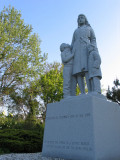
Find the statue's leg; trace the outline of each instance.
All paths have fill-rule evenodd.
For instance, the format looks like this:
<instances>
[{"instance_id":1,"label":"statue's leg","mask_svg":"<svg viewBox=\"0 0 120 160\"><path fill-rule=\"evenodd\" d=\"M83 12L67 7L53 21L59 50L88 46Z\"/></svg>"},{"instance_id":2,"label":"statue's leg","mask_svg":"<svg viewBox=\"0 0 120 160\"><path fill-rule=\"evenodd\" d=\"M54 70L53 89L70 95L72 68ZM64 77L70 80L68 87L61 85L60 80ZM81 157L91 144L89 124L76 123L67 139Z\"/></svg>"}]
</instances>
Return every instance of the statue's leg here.
<instances>
[{"instance_id":1,"label":"statue's leg","mask_svg":"<svg viewBox=\"0 0 120 160\"><path fill-rule=\"evenodd\" d=\"M63 97L65 98L69 96L70 96L70 86L69 73L69 68L65 66L64 65L63 74L63 94L64 96Z\"/></svg>"},{"instance_id":2,"label":"statue's leg","mask_svg":"<svg viewBox=\"0 0 120 160\"><path fill-rule=\"evenodd\" d=\"M87 71L85 74L86 82L88 90L88 93L92 91L92 87L89 79L89 75Z\"/></svg>"},{"instance_id":3,"label":"statue's leg","mask_svg":"<svg viewBox=\"0 0 120 160\"><path fill-rule=\"evenodd\" d=\"M94 91L101 94L101 86L99 77L93 77L93 79Z\"/></svg>"},{"instance_id":4,"label":"statue's leg","mask_svg":"<svg viewBox=\"0 0 120 160\"><path fill-rule=\"evenodd\" d=\"M76 76L72 76L71 81L71 96L76 96L76 91L77 81L77 77Z\"/></svg>"},{"instance_id":5,"label":"statue's leg","mask_svg":"<svg viewBox=\"0 0 120 160\"><path fill-rule=\"evenodd\" d=\"M82 95L83 94L85 93L85 88L84 77L80 76L82 75L77 75L77 78L78 84Z\"/></svg>"},{"instance_id":6,"label":"statue's leg","mask_svg":"<svg viewBox=\"0 0 120 160\"><path fill-rule=\"evenodd\" d=\"M93 92L94 91L94 87L93 78L90 79L91 85L91 91Z\"/></svg>"}]
</instances>

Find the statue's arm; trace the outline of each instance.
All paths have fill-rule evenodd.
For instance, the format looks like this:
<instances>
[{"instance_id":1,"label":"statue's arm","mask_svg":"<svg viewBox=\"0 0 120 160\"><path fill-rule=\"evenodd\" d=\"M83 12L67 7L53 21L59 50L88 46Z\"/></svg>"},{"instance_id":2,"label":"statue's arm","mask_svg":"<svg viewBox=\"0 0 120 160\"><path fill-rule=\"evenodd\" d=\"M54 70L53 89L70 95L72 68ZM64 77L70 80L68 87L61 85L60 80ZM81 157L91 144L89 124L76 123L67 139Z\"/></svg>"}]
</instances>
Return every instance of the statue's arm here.
<instances>
[{"instance_id":1,"label":"statue's arm","mask_svg":"<svg viewBox=\"0 0 120 160\"><path fill-rule=\"evenodd\" d=\"M68 62L73 58L74 54L73 53L66 56L65 53L61 53L62 64L63 63L67 63Z\"/></svg>"},{"instance_id":2,"label":"statue's arm","mask_svg":"<svg viewBox=\"0 0 120 160\"><path fill-rule=\"evenodd\" d=\"M75 40L75 33L74 31L72 40L71 45L71 49L73 49L73 47Z\"/></svg>"}]
</instances>

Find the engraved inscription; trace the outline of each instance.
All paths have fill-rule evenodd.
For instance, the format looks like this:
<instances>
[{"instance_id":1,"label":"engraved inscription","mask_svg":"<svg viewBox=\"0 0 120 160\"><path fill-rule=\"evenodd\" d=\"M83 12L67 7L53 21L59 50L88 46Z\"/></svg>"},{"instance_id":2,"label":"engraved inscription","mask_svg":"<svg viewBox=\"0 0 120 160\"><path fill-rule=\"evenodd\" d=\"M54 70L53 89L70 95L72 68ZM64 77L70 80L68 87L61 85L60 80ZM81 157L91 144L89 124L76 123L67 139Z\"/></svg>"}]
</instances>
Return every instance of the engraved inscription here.
<instances>
[{"instance_id":1,"label":"engraved inscription","mask_svg":"<svg viewBox=\"0 0 120 160\"><path fill-rule=\"evenodd\" d=\"M53 120L62 119L66 119L79 118L88 118L92 115L90 113L86 113L84 114L78 114L66 115L62 115L56 116L46 117L46 121L49 120Z\"/></svg>"},{"instance_id":2,"label":"engraved inscription","mask_svg":"<svg viewBox=\"0 0 120 160\"><path fill-rule=\"evenodd\" d=\"M52 148L59 149L71 150L69 149L74 150L78 150L85 151L89 152L92 151L92 147L91 147L89 142L87 141L75 142L61 141L50 141L44 140L44 145L46 145L46 147L50 148L54 149Z\"/></svg>"}]
</instances>

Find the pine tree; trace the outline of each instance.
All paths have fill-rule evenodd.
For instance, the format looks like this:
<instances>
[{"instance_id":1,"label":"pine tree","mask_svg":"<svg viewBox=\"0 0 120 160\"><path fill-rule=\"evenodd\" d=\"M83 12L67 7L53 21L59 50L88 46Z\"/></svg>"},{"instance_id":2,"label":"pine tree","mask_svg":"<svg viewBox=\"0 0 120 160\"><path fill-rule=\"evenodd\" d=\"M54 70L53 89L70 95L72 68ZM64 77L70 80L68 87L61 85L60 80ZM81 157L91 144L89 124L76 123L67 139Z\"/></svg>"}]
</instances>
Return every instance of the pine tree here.
<instances>
[{"instance_id":1,"label":"pine tree","mask_svg":"<svg viewBox=\"0 0 120 160\"><path fill-rule=\"evenodd\" d=\"M112 102L117 102L120 106L120 83L118 79L114 80L113 84L114 82L114 85L111 90L109 86L106 94L106 95L108 99L114 101Z\"/></svg>"}]
</instances>

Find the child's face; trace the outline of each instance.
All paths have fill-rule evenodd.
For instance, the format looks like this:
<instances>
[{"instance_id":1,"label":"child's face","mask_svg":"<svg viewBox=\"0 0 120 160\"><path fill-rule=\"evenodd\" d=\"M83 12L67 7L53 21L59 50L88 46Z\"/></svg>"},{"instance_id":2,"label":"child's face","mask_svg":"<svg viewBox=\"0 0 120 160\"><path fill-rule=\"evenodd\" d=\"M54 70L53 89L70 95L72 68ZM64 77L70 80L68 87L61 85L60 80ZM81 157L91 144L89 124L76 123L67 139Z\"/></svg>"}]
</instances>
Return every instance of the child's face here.
<instances>
[{"instance_id":1,"label":"child's face","mask_svg":"<svg viewBox=\"0 0 120 160\"><path fill-rule=\"evenodd\" d=\"M61 50L62 53L64 51L64 47L62 47Z\"/></svg>"},{"instance_id":2,"label":"child's face","mask_svg":"<svg viewBox=\"0 0 120 160\"><path fill-rule=\"evenodd\" d=\"M66 46L65 48L64 46L64 50L70 50L70 47Z\"/></svg>"}]
</instances>

